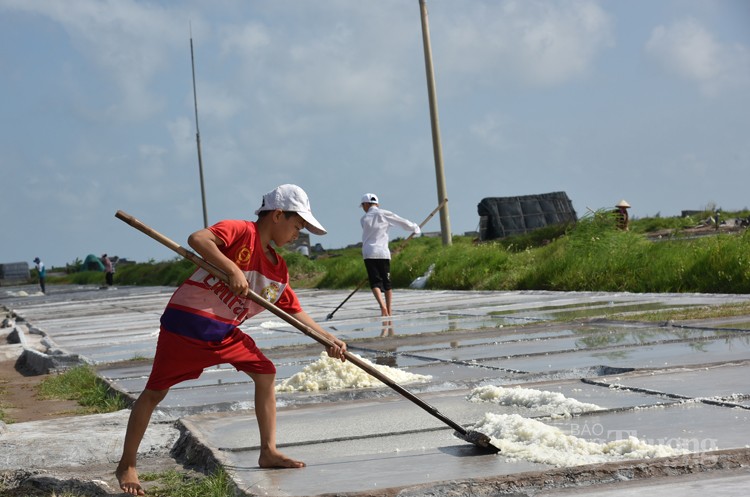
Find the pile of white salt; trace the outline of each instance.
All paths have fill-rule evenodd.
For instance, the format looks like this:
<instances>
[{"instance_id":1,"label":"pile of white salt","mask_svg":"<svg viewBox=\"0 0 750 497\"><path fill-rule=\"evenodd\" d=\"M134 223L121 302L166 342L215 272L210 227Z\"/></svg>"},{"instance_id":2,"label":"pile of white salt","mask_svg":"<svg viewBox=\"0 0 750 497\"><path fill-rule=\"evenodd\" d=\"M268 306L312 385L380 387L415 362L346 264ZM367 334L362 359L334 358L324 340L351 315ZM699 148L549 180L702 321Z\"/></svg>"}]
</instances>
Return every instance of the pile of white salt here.
<instances>
[{"instance_id":1,"label":"pile of white salt","mask_svg":"<svg viewBox=\"0 0 750 497\"><path fill-rule=\"evenodd\" d=\"M645 459L680 455L689 451L662 444L650 444L633 436L623 439L608 441L590 441L564 432L559 428L515 414L509 415L486 413L484 419L471 428L490 436L493 445L500 449L500 455L510 461L522 460L558 466L571 466L634 459Z\"/></svg>"},{"instance_id":2,"label":"pile of white salt","mask_svg":"<svg viewBox=\"0 0 750 497\"><path fill-rule=\"evenodd\" d=\"M633 436L623 439L608 440L608 433L600 433L604 437L595 441L577 437L575 432L567 433L557 427L548 425L542 422L515 414L502 414L486 413L484 419L475 425L472 429L490 436L494 445L501 450L501 455L510 461L522 460L558 466L569 466L632 459L644 459L680 455L689 451L663 444L650 444ZM472 390L467 399L473 402L486 402L507 406L516 406L530 408L558 418L584 412L602 410L599 406L569 398L559 393L517 387L509 388L485 386Z\"/></svg>"},{"instance_id":3,"label":"pile of white salt","mask_svg":"<svg viewBox=\"0 0 750 497\"><path fill-rule=\"evenodd\" d=\"M316 391L366 388L383 386L383 383L348 361L344 362L328 357L327 352L321 352L319 359L303 368L303 370L280 382L276 387L276 392L311 391ZM428 375L421 375L407 372L386 366L374 364L366 359L359 357L365 362L382 373L395 382L401 384L427 382L433 378Z\"/></svg>"},{"instance_id":4,"label":"pile of white salt","mask_svg":"<svg viewBox=\"0 0 750 497\"><path fill-rule=\"evenodd\" d=\"M562 393L538 390L519 387L507 388L489 385L473 389L467 398L472 402L490 402L500 405L525 407L555 417L567 417L585 412L602 410L602 408L594 404L581 402L575 399L565 397Z\"/></svg>"}]
</instances>

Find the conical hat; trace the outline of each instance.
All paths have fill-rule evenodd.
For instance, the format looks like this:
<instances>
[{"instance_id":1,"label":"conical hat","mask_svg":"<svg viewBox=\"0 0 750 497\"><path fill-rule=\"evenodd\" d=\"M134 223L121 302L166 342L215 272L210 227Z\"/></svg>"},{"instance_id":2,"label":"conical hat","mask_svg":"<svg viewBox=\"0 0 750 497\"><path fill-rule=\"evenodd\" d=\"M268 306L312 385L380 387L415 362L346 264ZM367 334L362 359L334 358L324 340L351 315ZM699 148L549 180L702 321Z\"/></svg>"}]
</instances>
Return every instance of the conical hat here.
<instances>
[{"instance_id":1,"label":"conical hat","mask_svg":"<svg viewBox=\"0 0 750 497\"><path fill-rule=\"evenodd\" d=\"M623 199L617 205L616 203L616 207L619 207L630 208L631 206L627 201Z\"/></svg>"}]
</instances>

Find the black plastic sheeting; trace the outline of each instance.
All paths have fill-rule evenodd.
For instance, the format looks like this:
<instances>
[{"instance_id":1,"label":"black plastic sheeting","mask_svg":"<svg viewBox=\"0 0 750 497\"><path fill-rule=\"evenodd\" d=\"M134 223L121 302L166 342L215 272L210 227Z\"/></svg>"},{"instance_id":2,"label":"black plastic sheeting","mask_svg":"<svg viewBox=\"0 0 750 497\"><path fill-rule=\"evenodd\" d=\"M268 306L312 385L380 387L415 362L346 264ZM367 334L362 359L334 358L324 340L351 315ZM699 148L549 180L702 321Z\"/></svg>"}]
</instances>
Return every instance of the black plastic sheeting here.
<instances>
[{"instance_id":1,"label":"black plastic sheeting","mask_svg":"<svg viewBox=\"0 0 750 497\"><path fill-rule=\"evenodd\" d=\"M30 268L28 262L17 262L15 263L6 263L0 264L0 280L25 280L30 278Z\"/></svg>"},{"instance_id":2,"label":"black plastic sheeting","mask_svg":"<svg viewBox=\"0 0 750 497\"><path fill-rule=\"evenodd\" d=\"M575 223L578 218L570 200L565 192L552 192L548 193L510 197L489 197L482 199L478 205L478 213L480 217L480 240L491 240L517 234L521 234L550 225L565 223Z\"/></svg>"}]
</instances>

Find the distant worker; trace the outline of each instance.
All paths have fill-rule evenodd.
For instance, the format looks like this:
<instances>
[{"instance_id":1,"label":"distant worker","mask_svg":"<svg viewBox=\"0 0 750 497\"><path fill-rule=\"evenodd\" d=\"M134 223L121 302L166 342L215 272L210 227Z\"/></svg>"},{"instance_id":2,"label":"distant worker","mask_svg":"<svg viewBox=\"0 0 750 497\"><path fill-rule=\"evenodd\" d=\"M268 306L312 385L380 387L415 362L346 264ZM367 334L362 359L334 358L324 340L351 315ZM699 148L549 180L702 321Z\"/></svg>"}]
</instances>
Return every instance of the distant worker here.
<instances>
[{"instance_id":1,"label":"distant worker","mask_svg":"<svg viewBox=\"0 0 750 497\"><path fill-rule=\"evenodd\" d=\"M615 206L616 208L614 212L616 219L616 224L618 228L627 231L629 228L629 214L627 209L631 207L627 201L623 199Z\"/></svg>"},{"instance_id":2,"label":"distant worker","mask_svg":"<svg viewBox=\"0 0 750 497\"><path fill-rule=\"evenodd\" d=\"M389 242L388 231L391 226L398 226L417 235L421 233L419 225L401 217L390 211L380 208L377 194L367 193L361 197L361 206L365 213L361 219L361 225L363 230L362 241L362 252L370 286L373 294L381 310L381 316L392 316L392 286L390 274L390 264L391 254L389 248Z\"/></svg>"},{"instance_id":3,"label":"distant worker","mask_svg":"<svg viewBox=\"0 0 750 497\"><path fill-rule=\"evenodd\" d=\"M35 264L36 269L38 273L38 277L40 286L42 293L46 293L45 281L46 279L46 269L44 264L39 257L35 257L33 261Z\"/></svg>"},{"instance_id":4,"label":"distant worker","mask_svg":"<svg viewBox=\"0 0 750 497\"><path fill-rule=\"evenodd\" d=\"M101 260L104 266L105 270L105 281L108 286L113 286L113 281L114 267L112 261L108 257L106 253L102 255Z\"/></svg>"}]
</instances>

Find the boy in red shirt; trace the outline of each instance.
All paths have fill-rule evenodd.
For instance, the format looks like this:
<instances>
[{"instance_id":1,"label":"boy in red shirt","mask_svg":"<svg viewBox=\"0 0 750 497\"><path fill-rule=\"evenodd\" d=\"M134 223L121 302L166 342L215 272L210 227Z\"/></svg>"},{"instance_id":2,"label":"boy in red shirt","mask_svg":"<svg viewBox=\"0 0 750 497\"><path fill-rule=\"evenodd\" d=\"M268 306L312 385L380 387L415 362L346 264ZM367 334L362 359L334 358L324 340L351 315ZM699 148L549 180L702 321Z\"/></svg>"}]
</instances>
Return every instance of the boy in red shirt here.
<instances>
[{"instance_id":1,"label":"boy in red shirt","mask_svg":"<svg viewBox=\"0 0 750 497\"><path fill-rule=\"evenodd\" d=\"M271 240L279 247L297 239L300 230L306 228L314 234L323 235L326 231L312 214L307 194L299 186L285 184L264 195L261 207L256 211L258 221L226 220L191 234L187 242L201 257L229 275L229 286L200 267L175 291L162 316L159 336L151 374L145 388L133 406L127 428L122 455L116 473L121 490L132 495L144 495L136 469L137 452L153 411L175 384L199 377L204 368L227 363L248 374L255 382L255 412L259 428L261 449L258 463L261 468L301 468L305 463L287 457L276 449L275 365L257 348L253 339L237 328L244 320L260 312L264 308L244 296L249 288L332 341L334 345L327 350L329 356L345 360L346 344L323 329L302 309L296 295L290 286L286 264L270 245Z\"/></svg>"}]
</instances>

